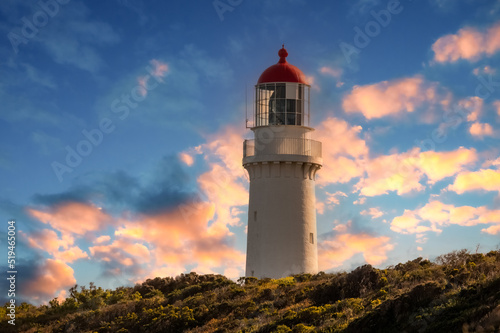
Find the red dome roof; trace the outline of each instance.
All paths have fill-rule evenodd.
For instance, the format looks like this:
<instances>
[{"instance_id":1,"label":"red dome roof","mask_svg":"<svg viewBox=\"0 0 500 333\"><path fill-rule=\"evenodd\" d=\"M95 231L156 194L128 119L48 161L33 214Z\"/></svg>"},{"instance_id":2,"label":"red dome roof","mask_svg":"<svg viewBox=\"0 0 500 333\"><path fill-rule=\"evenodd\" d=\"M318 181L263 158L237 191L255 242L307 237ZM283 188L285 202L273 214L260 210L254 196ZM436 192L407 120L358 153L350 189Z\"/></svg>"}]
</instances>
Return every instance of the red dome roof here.
<instances>
[{"instance_id":1,"label":"red dome roof","mask_svg":"<svg viewBox=\"0 0 500 333\"><path fill-rule=\"evenodd\" d=\"M305 76L300 69L286 62L286 57L289 55L283 45L283 48L279 50L278 54L281 58L277 64L271 66L264 71L259 78L257 84L273 82L295 82L300 83L307 84Z\"/></svg>"}]
</instances>

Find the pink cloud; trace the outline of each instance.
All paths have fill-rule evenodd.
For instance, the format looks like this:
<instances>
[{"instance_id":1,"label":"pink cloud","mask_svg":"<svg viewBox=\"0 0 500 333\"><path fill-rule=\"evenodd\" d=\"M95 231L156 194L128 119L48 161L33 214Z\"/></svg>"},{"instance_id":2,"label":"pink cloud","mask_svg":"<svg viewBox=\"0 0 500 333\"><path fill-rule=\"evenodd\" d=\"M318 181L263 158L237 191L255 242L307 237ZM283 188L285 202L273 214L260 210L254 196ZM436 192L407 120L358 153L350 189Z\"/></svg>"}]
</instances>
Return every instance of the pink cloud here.
<instances>
[{"instance_id":1,"label":"pink cloud","mask_svg":"<svg viewBox=\"0 0 500 333\"><path fill-rule=\"evenodd\" d=\"M367 233L360 233L356 234L348 233L341 233L330 239L324 241L319 244L318 252L319 260L319 266L320 270L328 270L340 266L346 261L356 254L361 253L367 263L374 265L381 265L387 258L387 253L393 249L394 245L390 243L390 238L385 236L374 236Z\"/></svg>"},{"instance_id":2,"label":"pink cloud","mask_svg":"<svg viewBox=\"0 0 500 333\"><path fill-rule=\"evenodd\" d=\"M153 59L149 62L154 66L153 71L153 73L152 74L157 77L164 77L168 71L169 69L168 64L167 64L155 59Z\"/></svg>"},{"instance_id":3,"label":"pink cloud","mask_svg":"<svg viewBox=\"0 0 500 333\"><path fill-rule=\"evenodd\" d=\"M21 233L27 240L29 245L33 248L45 251L51 255L56 259L66 263L70 263L80 259L88 258L87 252L82 251L78 246L73 246L74 238L67 234L63 234L60 239L55 231L47 229L42 229L42 230L34 232L28 235Z\"/></svg>"},{"instance_id":4,"label":"pink cloud","mask_svg":"<svg viewBox=\"0 0 500 333\"><path fill-rule=\"evenodd\" d=\"M474 62L485 56L490 56L497 52L500 48L500 24L496 23L485 31L479 31L478 29L471 27L466 27L460 30L455 34L446 35L440 38L433 44L432 48L435 54L434 59L437 63L454 62L463 59Z\"/></svg>"},{"instance_id":5,"label":"pink cloud","mask_svg":"<svg viewBox=\"0 0 500 333\"><path fill-rule=\"evenodd\" d=\"M76 283L74 276L74 270L65 263L59 260L51 259L47 259L43 263L36 271L34 277L32 278L19 288L23 295L27 296L33 301L46 301L54 297L58 293L72 286Z\"/></svg>"},{"instance_id":6,"label":"pink cloud","mask_svg":"<svg viewBox=\"0 0 500 333\"><path fill-rule=\"evenodd\" d=\"M477 138L482 139L486 136L494 136L495 134L493 128L490 124L486 123L482 123L476 122L470 125L469 132L472 136Z\"/></svg>"},{"instance_id":7,"label":"pink cloud","mask_svg":"<svg viewBox=\"0 0 500 333\"><path fill-rule=\"evenodd\" d=\"M425 81L420 75L413 77L390 81L383 81L375 84L360 86L354 86L351 92L343 98L343 109L348 113L362 113L367 119L371 119L397 115L406 112L412 112L426 103L429 104L448 103L448 96L442 96L438 93L437 84Z\"/></svg>"},{"instance_id":8,"label":"pink cloud","mask_svg":"<svg viewBox=\"0 0 500 333\"><path fill-rule=\"evenodd\" d=\"M326 75L332 77L336 79L336 87L340 87L345 84L341 81L341 77L343 73L343 70L340 68L335 68L326 66L322 66L319 71L324 75Z\"/></svg>"},{"instance_id":9,"label":"pink cloud","mask_svg":"<svg viewBox=\"0 0 500 333\"><path fill-rule=\"evenodd\" d=\"M484 102L482 98L475 96L471 97L470 97L459 100L457 104L460 108L465 109L465 110L468 114L467 115L467 121L472 122L472 121L476 121L478 120L481 113L482 113L483 107Z\"/></svg>"},{"instance_id":10,"label":"pink cloud","mask_svg":"<svg viewBox=\"0 0 500 333\"><path fill-rule=\"evenodd\" d=\"M132 266L132 265L150 261L150 254L149 250L146 246L139 242L130 241L126 238L120 238L108 245L97 245L88 248L93 258L103 261L116 263L125 266Z\"/></svg>"},{"instance_id":11,"label":"pink cloud","mask_svg":"<svg viewBox=\"0 0 500 333\"><path fill-rule=\"evenodd\" d=\"M374 207L372 207L367 210L364 210L359 213L362 215L368 215L372 217L373 219L378 218L384 215L384 212L379 209L380 208Z\"/></svg>"},{"instance_id":12,"label":"pink cloud","mask_svg":"<svg viewBox=\"0 0 500 333\"><path fill-rule=\"evenodd\" d=\"M354 201L353 204L357 205L361 205L365 204L367 199L365 198L367 197L360 197L359 199Z\"/></svg>"},{"instance_id":13,"label":"pink cloud","mask_svg":"<svg viewBox=\"0 0 500 333\"><path fill-rule=\"evenodd\" d=\"M93 205L74 202L64 203L44 210L40 210L29 208L27 210L29 214L44 224L48 224L53 228L67 234L74 234L83 235L91 231L95 231L100 229L107 225L111 221L111 217L105 213L99 208Z\"/></svg>"},{"instance_id":14,"label":"pink cloud","mask_svg":"<svg viewBox=\"0 0 500 333\"><path fill-rule=\"evenodd\" d=\"M111 237L108 235L101 235L103 236L99 236L94 242L94 244L100 244L105 243L109 241L110 241Z\"/></svg>"},{"instance_id":15,"label":"pink cloud","mask_svg":"<svg viewBox=\"0 0 500 333\"><path fill-rule=\"evenodd\" d=\"M473 70L473 74L477 76L478 76L481 74L494 74L496 71L496 69L495 69L490 66L486 66L482 67L478 67Z\"/></svg>"},{"instance_id":16,"label":"pink cloud","mask_svg":"<svg viewBox=\"0 0 500 333\"><path fill-rule=\"evenodd\" d=\"M194 163L194 157L191 155L185 152L180 152L178 156L181 161L188 166L192 166Z\"/></svg>"},{"instance_id":17,"label":"pink cloud","mask_svg":"<svg viewBox=\"0 0 500 333\"><path fill-rule=\"evenodd\" d=\"M493 102L493 105L495 108L498 116L500 117L500 100L497 100Z\"/></svg>"},{"instance_id":18,"label":"pink cloud","mask_svg":"<svg viewBox=\"0 0 500 333\"><path fill-rule=\"evenodd\" d=\"M334 206L340 204L339 197L347 197L347 194L341 191L335 191L337 192L333 193L326 192L327 197L326 199L326 203L331 206Z\"/></svg>"}]
</instances>

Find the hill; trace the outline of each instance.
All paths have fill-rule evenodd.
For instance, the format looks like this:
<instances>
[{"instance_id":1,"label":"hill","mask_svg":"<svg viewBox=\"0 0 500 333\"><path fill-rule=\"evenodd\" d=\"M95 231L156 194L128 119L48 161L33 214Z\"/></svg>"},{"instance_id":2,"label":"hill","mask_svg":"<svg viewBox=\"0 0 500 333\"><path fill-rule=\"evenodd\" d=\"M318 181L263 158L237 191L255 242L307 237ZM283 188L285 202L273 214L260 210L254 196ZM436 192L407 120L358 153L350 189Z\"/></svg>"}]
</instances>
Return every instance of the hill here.
<instances>
[{"instance_id":1,"label":"hill","mask_svg":"<svg viewBox=\"0 0 500 333\"><path fill-rule=\"evenodd\" d=\"M6 306L0 308L2 321L0 327L1 332L182 332L200 333L221 332L357 332L500 332L500 251L473 254L463 250L439 256L434 263L420 258L380 270L366 264L349 273L319 274L315 275L305 274L275 280L269 279L241 278L237 283L219 275L183 274L174 278L154 278L132 287L121 287L114 290L105 290L92 284L88 287L74 287L69 290L69 297L61 303L54 299L48 305L36 306L24 303L17 310L15 328L5 321Z\"/></svg>"}]
</instances>

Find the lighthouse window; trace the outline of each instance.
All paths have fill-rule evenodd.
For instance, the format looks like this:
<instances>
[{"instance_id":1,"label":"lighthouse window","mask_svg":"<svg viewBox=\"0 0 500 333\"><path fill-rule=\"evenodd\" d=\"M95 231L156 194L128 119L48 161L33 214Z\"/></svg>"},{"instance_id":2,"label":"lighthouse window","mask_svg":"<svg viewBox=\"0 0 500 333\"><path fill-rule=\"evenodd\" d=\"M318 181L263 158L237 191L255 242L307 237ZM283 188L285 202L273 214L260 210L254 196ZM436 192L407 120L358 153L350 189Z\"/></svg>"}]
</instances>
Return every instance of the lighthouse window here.
<instances>
[{"instance_id":1,"label":"lighthouse window","mask_svg":"<svg viewBox=\"0 0 500 333\"><path fill-rule=\"evenodd\" d=\"M310 243L313 244L314 244L314 234L312 233L310 233L310 237L309 237L310 239Z\"/></svg>"},{"instance_id":2,"label":"lighthouse window","mask_svg":"<svg viewBox=\"0 0 500 333\"><path fill-rule=\"evenodd\" d=\"M290 82L286 83L267 83L256 86L256 109L255 122L256 126L279 125L296 125L300 126L309 124L309 91L308 86L300 83L295 83Z\"/></svg>"},{"instance_id":3,"label":"lighthouse window","mask_svg":"<svg viewBox=\"0 0 500 333\"><path fill-rule=\"evenodd\" d=\"M287 105L286 109L287 115L287 125L296 125L296 100L288 99L286 101Z\"/></svg>"},{"instance_id":4,"label":"lighthouse window","mask_svg":"<svg viewBox=\"0 0 500 333\"><path fill-rule=\"evenodd\" d=\"M277 99L282 98L286 98L285 93L285 84L281 83L280 84L276 84L276 97Z\"/></svg>"}]
</instances>

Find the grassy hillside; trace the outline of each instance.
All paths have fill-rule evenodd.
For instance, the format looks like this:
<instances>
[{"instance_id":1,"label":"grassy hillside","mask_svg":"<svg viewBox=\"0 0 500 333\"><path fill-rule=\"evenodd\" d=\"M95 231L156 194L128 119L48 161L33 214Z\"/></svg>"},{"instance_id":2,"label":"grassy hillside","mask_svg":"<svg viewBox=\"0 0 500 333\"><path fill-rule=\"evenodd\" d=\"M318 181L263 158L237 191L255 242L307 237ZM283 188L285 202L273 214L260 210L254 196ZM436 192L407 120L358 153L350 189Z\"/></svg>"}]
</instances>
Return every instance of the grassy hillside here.
<instances>
[{"instance_id":1,"label":"grassy hillside","mask_svg":"<svg viewBox=\"0 0 500 333\"><path fill-rule=\"evenodd\" d=\"M5 312L1 317L0 332L187 332L198 333L221 332L399 332L500 332L500 251L493 251L486 254L471 254L463 250L440 256L433 262L420 258L382 270L366 265L347 273L309 275L305 274L276 280L251 278L241 279L236 283L220 275L199 275L192 273L172 278L154 278L134 287L104 290L95 286L70 288L67 299L60 305L55 299L49 305L37 306L24 304L18 308L15 329L4 320ZM0 311L7 311L3 306Z\"/></svg>"}]
</instances>

